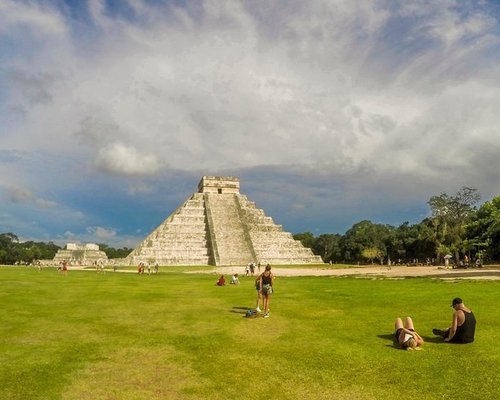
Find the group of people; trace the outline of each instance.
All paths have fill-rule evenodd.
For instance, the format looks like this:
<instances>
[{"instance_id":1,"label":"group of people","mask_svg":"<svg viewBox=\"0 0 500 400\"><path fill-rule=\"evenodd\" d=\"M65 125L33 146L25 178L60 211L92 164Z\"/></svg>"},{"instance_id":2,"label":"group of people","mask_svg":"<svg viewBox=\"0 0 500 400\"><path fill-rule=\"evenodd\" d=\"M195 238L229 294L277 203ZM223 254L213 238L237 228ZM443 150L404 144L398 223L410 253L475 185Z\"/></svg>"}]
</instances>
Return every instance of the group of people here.
<instances>
[{"instance_id":1,"label":"group of people","mask_svg":"<svg viewBox=\"0 0 500 400\"><path fill-rule=\"evenodd\" d=\"M62 260L64 261L61 261L57 269L57 271L64 274L65 275L67 275L68 267L68 262L66 260Z\"/></svg>"},{"instance_id":2,"label":"group of people","mask_svg":"<svg viewBox=\"0 0 500 400\"><path fill-rule=\"evenodd\" d=\"M263 313L263 317L269 317L269 311L270 297L273 292L273 286L274 276L271 271L271 265L267 264L263 273L259 274L255 281L255 287L257 291L257 298L255 312L259 313ZM218 286L226 286L226 281L224 275L222 275L217 279L216 284ZM237 273L232 276L230 284L239 284L239 277ZM259 272L260 270L260 262L259 264Z\"/></svg>"},{"instance_id":3,"label":"group of people","mask_svg":"<svg viewBox=\"0 0 500 400\"><path fill-rule=\"evenodd\" d=\"M453 298L451 306L454 310L451 326L447 329L443 330L439 329L433 329L434 334L443 338L444 342L455 343L470 343L474 341L476 322L474 314L463 302L461 298ZM395 324L395 338L400 346L408 350L419 350L424 342L423 338L416 332L411 317L406 317L404 323L401 318L397 318Z\"/></svg>"},{"instance_id":4,"label":"group of people","mask_svg":"<svg viewBox=\"0 0 500 400\"><path fill-rule=\"evenodd\" d=\"M256 267L257 268L260 275L261 268L261 264L260 261L257 265L253 262L250 263L248 263L245 268L245 276L250 276L248 275L254 276L255 272Z\"/></svg>"},{"instance_id":5,"label":"group of people","mask_svg":"<svg viewBox=\"0 0 500 400\"><path fill-rule=\"evenodd\" d=\"M151 274L151 267L149 263L140 262L138 266L138 274L144 274L147 269L147 274ZM159 266L158 262L156 262L153 267L153 272L154 274L158 274L159 270Z\"/></svg>"}]
</instances>

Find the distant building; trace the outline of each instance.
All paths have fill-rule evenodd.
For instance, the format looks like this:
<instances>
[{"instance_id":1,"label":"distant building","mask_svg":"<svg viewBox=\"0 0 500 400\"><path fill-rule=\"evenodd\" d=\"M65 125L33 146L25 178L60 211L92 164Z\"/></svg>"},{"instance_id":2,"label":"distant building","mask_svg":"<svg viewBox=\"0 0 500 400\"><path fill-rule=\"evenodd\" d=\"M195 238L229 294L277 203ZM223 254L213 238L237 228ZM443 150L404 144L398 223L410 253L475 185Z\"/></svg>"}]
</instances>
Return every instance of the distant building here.
<instances>
[{"instance_id":1,"label":"distant building","mask_svg":"<svg viewBox=\"0 0 500 400\"><path fill-rule=\"evenodd\" d=\"M68 243L65 248L58 251L53 260L56 264L64 260L73 265L92 265L96 263L108 263L108 258L105 252L100 250L97 244L90 243L83 245L79 245L75 243Z\"/></svg>"}]
</instances>

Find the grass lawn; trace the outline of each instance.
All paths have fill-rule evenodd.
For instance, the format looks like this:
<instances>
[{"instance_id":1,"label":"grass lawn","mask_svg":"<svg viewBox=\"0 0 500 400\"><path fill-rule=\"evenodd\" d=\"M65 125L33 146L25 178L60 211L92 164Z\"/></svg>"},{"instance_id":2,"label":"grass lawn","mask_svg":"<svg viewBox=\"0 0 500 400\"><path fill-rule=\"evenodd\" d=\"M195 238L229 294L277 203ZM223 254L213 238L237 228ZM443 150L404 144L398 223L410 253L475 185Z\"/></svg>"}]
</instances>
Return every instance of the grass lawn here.
<instances>
[{"instance_id":1,"label":"grass lawn","mask_svg":"<svg viewBox=\"0 0 500 400\"><path fill-rule=\"evenodd\" d=\"M90 271L69 271L67 277L51 269L41 270L21 267L0 267L0 399L10 400L59 399L89 400L110 399L393 399L497 399L499 392L500 349L497 345L500 329L499 282L475 281L446 282L424 278L397 280L318 277L276 278L270 318L243 319L245 308L254 306L256 293L252 279L243 277L239 286L215 287L216 275L165 273L154 276L108 272L100 275ZM459 295L474 311L478 321L475 344L455 345L441 343L432 336L431 328L448 326L452 316L451 299ZM421 352L406 352L393 346L392 337L394 318L413 316L417 331L428 341Z\"/></svg>"}]
</instances>

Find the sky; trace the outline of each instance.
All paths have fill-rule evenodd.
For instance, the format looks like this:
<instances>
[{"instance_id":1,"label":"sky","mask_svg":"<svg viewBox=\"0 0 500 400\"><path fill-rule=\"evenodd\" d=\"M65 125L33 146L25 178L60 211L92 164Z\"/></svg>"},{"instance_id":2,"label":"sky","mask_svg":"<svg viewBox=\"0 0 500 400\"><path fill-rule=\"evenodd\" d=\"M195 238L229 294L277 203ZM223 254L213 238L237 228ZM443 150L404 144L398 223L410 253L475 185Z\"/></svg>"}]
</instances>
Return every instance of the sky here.
<instances>
[{"instance_id":1,"label":"sky","mask_svg":"<svg viewBox=\"0 0 500 400\"><path fill-rule=\"evenodd\" d=\"M92 243L134 247L195 191L202 175L238 176L242 191L288 232L343 233L362 219L397 226L404 222L417 223L429 215L428 198L444 192L454 194L464 185L479 189L482 203L500 194L500 1L469 0L328 0L257 0L253 1L193 0L0 0L0 232L13 232L23 240Z\"/></svg>"}]
</instances>

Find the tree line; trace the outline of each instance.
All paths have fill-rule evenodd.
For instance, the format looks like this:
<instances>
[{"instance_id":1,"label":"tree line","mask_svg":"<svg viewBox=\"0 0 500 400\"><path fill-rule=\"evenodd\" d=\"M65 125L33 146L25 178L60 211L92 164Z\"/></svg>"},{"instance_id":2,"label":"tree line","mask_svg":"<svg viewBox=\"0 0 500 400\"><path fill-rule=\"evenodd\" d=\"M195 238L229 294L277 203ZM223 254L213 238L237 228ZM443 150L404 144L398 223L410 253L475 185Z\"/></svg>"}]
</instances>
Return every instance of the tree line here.
<instances>
[{"instance_id":1,"label":"tree line","mask_svg":"<svg viewBox=\"0 0 500 400\"><path fill-rule=\"evenodd\" d=\"M0 264L5 265L20 263L21 264L30 264L38 260L49 260L53 259L57 252L61 247L51 242L46 243L42 242L29 241L21 242L15 233L0 233ZM109 259L126 257L133 249L125 247L116 249L105 244L99 243L99 248L104 251Z\"/></svg>"},{"instance_id":2,"label":"tree line","mask_svg":"<svg viewBox=\"0 0 500 400\"><path fill-rule=\"evenodd\" d=\"M480 197L478 190L470 187L463 187L454 196L444 193L431 197L428 202L432 214L420 222L412 225L406 222L397 227L385 224L379 224L366 220L354 224L344 235L336 234L323 234L316 237L310 232L294 234L294 238L301 241L304 246L311 248L314 254L321 256L324 262L343 263L373 262L390 264L395 263L442 263L445 256L450 256L457 265L467 260L480 260L480 262L500 262L500 195L477 207Z\"/></svg>"}]
</instances>

